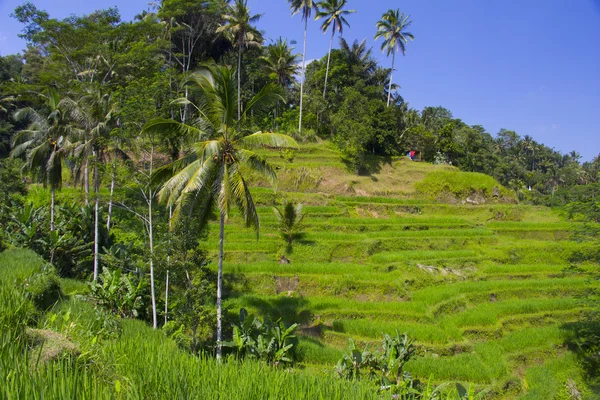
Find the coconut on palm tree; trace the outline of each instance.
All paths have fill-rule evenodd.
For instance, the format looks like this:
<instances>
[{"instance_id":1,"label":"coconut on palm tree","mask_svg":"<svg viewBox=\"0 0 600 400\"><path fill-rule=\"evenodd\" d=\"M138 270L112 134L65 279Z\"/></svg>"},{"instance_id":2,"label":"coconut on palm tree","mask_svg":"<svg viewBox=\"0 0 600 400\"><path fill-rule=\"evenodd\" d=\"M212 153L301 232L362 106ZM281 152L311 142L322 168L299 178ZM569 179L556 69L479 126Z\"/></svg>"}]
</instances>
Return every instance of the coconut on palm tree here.
<instances>
[{"instance_id":1,"label":"coconut on palm tree","mask_svg":"<svg viewBox=\"0 0 600 400\"><path fill-rule=\"evenodd\" d=\"M62 169L69 143L68 139L70 126L62 106L60 97L56 89L50 88L42 94L48 109L48 114L44 115L30 107L24 108L16 111L14 117L16 121L29 121L27 128L18 132L13 142L12 156L17 157L25 155L26 161L25 167L44 187L49 186L51 191L50 222L50 230L54 231L55 227L54 220L55 198L55 191L62 187Z\"/></svg>"},{"instance_id":2,"label":"coconut on palm tree","mask_svg":"<svg viewBox=\"0 0 600 400\"><path fill-rule=\"evenodd\" d=\"M406 45L409 39L414 41L414 35L406 30L413 22L409 19L410 15L405 16L403 12L401 15L398 9L394 10L389 10L383 15L381 20L376 23L377 31L374 39L381 37L384 39L381 48L388 56L392 53L392 65L389 82L387 105L389 106L391 97L392 85L392 78L394 69L395 57L396 52L400 51L404 56L406 52Z\"/></svg>"},{"instance_id":3,"label":"coconut on palm tree","mask_svg":"<svg viewBox=\"0 0 600 400\"><path fill-rule=\"evenodd\" d=\"M196 105L184 98L176 100L176 104L188 104L197 111L198 117L190 124L161 119L152 121L145 127L146 131L175 132L202 139L192 145L182 158L158 170L155 174L155 180L166 180L159 192L159 201L174 207L173 218L178 219L184 209L188 212L197 211L202 219L214 208L220 213L219 254L217 281L217 357L221 358L222 334L222 294L224 227L231 208L238 207L246 226L254 228L258 238L259 230L258 215L243 172L249 170L262 174L273 183L276 178L275 170L268 162L250 149L261 146L276 147L297 147L296 142L288 136L274 133L250 132L242 127L247 115L254 109L266 109L278 100L283 100L283 90L274 84L265 85L246 105L240 119L235 118L235 70L223 66L205 65L201 70L190 77L189 84L198 89L201 97Z\"/></svg>"},{"instance_id":4,"label":"coconut on palm tree","mask_svg":"<svg viewBox=\"0 0 600 400\"><path fill-rule=\"evenodd\" d=\"M247 0L237 0L232 4L227 4L225 13L223 14L223 18L228 24L219 27L216 32L225 32L230 39L232 43L237 45L238 49L237 86L237 107L238 119L241 119L241 76L242 52L244 47L255 46L260 47L262 42L262 37L259 31L254 28L251 24L256 23L261 18L262 14L250 15L250 11L247 5Z\"/></svg>"},{"instance_id":5,"label":"coconut on palm tree","mask_svg":"<svg viewBox=\"0 0 600 400\"><path fill-rule=\"evenodd\" d=\"M292 15L296 15L297 13L301 13L302 19L305 22L304 33L303 52L301 74L300 89L300 98L299 129L300 134L302 130L303 96L303 91L306 68L306 54L308 19L311 17L312 11L318 12L317 2L313 0L288 0L290 4L290 8L292 12Z\"/></svg>"},{"instance_id":6,"label":"coconut on palm tree","mask_svg":"<svg viewBox=\"0 0 600 400\"><path fill-rule=\"evenodd\" d=\"M329 46L325 80L323 93L323 97L325 97L327 88L327 84L332 46L333 41L336 31L342 34L344 25L349 26L349 24L345 18L346 15L356 12L355 10L344 10L347 0L324 0L318 4L319 11L317 12L316 19L325 18L321 26L323 33L326 33L330 26L332 31Z\"/></svg>"}]
</instances>

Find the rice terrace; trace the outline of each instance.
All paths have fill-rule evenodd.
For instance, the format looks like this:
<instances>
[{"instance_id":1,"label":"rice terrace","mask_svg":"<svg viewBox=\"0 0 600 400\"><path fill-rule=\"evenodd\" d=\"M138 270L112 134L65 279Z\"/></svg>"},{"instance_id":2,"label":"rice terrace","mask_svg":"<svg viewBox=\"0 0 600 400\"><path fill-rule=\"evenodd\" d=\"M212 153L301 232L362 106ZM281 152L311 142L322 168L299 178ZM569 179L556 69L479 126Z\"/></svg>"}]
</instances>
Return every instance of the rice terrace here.
<instances>
[{"instance_id":1,"label":"rice terrace","mask_svg":"<svg viewBox=\"0 0 600 400\"><path fill-rule=\"evenodd\" d=\"M164 0L150 4L75 6L72 11L39 2L15 3L0 19L3 27L17 23L22 48L0 48L0 399L544 399L577 400L600 399L600 143L581 99L594 97L594 75L586 68L600 63L585 50L591 39L578 37L570 51L578 73L540 64L549 51L528 28L550 29L534 15L563 22L561 11L544 4L521 6L524 17L507 23L524 40L514 45L516 53L538 54L519 72L497 54L492 57L503 71L484 61L487 49L505 45L498 38L512 9L491 4L447 6L408 1L398 9L392 1L361 2L344 0L260 2L249 0ZM600 10L582 2L567 10L580 18L571 27L599 31ZM473 38L447 54L445 25L456 15L459 33ZM549 104L547 91L530 87L548 71L565 102ZM507 104L517 86L533 89L523 99L545 105L523 105L522 114ZM497 97L493 106L475 93L487 84ZM577 130L560 119L574 103ZM478 121L494 128L506 122L520 129L488 132ZM457 116L437 103L442 99L465 115ZM465 63L467 59L489 72L482 76ZM467 20L487 23L487 31L476 30ZM508 90L504 74L509 69L516 83ZM576 87L573 76L577 74L588 87ZM552 124L536 130L537 117Z\"/></svg>"}]
</instances>

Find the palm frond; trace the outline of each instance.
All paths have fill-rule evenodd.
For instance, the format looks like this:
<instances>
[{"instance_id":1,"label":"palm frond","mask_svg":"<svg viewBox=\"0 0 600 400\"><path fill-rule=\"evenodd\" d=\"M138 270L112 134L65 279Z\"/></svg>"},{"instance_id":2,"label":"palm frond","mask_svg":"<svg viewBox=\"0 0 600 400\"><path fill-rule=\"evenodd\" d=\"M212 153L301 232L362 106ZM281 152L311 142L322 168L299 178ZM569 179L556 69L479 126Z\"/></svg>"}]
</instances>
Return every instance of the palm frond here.
<instances>
[{"instance_id":1,"label":"palm frond","mask_svg":"<svg viewBox=\"0 0 600 400\"><path fill-rule=\"evenodd\" d=\"M298 143L291 137L287 135L278 133L266 133L258 132L253 134L245 136L239 140L240 144L247 148L271 147L272 148L298 148Z\"/></svg>"},{"instance_id":2,"label":"palm frond","mask_svg":"<svg viewBox=\"0 0 600 400\"><path fill-rule=\"evenodd\" d=\"M247 165L252 171L257 172L265 177L269 180L271 184L275 184L277 178L276 173L274 169L265 159L261 157L257 154L251 151L243 149L238 149L237 154L239 161L243 164Z\"/></svg>"}]
</instances>

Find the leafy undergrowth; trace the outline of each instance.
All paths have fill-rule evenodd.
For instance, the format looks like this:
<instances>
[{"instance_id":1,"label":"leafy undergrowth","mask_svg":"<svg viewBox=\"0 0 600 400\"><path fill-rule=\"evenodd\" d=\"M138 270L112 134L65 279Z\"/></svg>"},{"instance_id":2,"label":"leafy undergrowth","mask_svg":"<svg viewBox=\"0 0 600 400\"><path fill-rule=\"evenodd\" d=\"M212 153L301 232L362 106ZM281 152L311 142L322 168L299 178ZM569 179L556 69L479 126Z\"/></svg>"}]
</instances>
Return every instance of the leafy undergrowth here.
<instances>
[{"instance_id":1,"label":"leafy undergrowth","mask_svg":"<svg viewBox=\"0 0 600 400\"><path fill-rule=\"evenodd\" d=\"M213 357L197 357L183 351L160 331L154 331L141 321L121 320L112 327L106 325L106 315L99 317L89 303L74 298L61 300L47 313L37 311L25 294L24 287L27 278L42 271L42 263L36 255L27 250L12 249L0 254L0 360L0 398L13 399L169 399L207 399L212 398L235 399L379 399L388 397L375 394L373 387L367 383L333 380L326 375L302 372L298 370L281 370L250 360L242 362L231 359L218 363ZM37 326L45 329L31 329L26 326ZM51 348L44 352L44 346Z\"/></svg>"}]
</instances>

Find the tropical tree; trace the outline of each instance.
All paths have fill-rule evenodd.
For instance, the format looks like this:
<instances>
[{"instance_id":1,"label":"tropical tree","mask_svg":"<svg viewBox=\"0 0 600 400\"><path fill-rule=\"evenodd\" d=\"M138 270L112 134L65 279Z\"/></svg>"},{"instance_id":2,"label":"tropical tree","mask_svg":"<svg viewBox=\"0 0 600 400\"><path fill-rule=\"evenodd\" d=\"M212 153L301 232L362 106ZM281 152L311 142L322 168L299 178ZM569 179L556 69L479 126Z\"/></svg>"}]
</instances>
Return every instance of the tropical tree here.
<instances>
[{"instance_id":1,"label":"tropical tree","mask_svg":"<svg viewBox=\"0 0 600 400\"><path fill-rule=\"evenodd\" d=\"M270 75L274 76L279 86L286 90L293 81L294 76L298 69L297 63L299 55L293 53L294 48L288 46L287 40L283 40L280 36L275 43L266 47L266 56L261 57L265 69ZM279 112L279 101L277 101L275 115L276 119Z\"/></svg>"},{"instance_id":2,"label":"tropical tree","mask_svg":"<svg viewBox=\"0 0 600 400\"><path fill-rule=\"evenodd\" d=\"M14 116L16 121L28 121L29 125L18 133L13 142L12 157L18 157L25 154L26 162L24 166L32 174L34 178L43 183L44 187L50 186L51 194L50 219L50 230L55 231L54 217L55 213L55 191L62 186L62 170L69 143L70 125L64 112L58 92L54 88L49 88L42 94L49 113L45 115L30 107L24 108L17 111Z\"/></svg>"},{"instance_id":3,"label":"tropical tree","mask_svg":"<svg viewBox=\"0 0 600 400\"><path fill-rule=\"evenodd\" d=\"M317 2L313 0L289 0L292 15L295 15L300 12L303 20L305 24L304 31L303 51L301 72L300 93L300 98L299 129L300 134L302 130L303 97L303 91L306 68L306 52L308 19L311 17L312 11L318 12Z\"/></svg>"},{"instance_id":4,"label":"tropical tree","mask_svg":"<svg viewBox=\"0 0 600 400\"><path fill-rule=\"evenodd\" d=\"M84 183L86 187L86 200L88 196L88 186L89 179L88 174L89 164L91 160L93 170L94 208L94 256L93 279L96 280L99 272L98 264L99 260L100 239L99 230L99 195L100 183L99 164L105 161L107 154L107 145L111 133L117 124L116 113L117 109L111 93L104 90L100 87L90 87L84 90L81 96L76 100L67 99L66 106L70 115L79 124L79 133L74 145L73 153L77 161L74 171L76 180L80 178L82 168L84 175Z\"/></svg>"},{"instance_id":5,"label":"tropical tree","mask_svg":"<svg viewBox=\"0 0 600 400\"><path fill-rule=\"evenodd\" d=\"M412 33L405 31L412 23L410 19L410 15L405 16L403 12L401 15L398 9L394 10L389 10L383 15L381 20L376 23L377 31L375 36L375 40L382 36L384 40L381 47L388 57L392 53L392 71L390 75L387 104L389 107L392 88L392 78L395 60L395 55L398 50L405 56L406 50L406 45L409 39L414 41L414 36Z\"/></svg>"},{"instance_id":6,"label":"tropical tree","mask_svg":"<svg viewBox=\"0 0 600 400\"><path fill-rule=\"evenodd\" d=\"M283 100L282 89L273 84L265 85L247 104L239 120L235 116L235 70L223 66L205 65L201 70L190 77L189 84L200 92L201 99L196 105L184 98L174 101L180 104L190 104L199 114L192 124L185 124L172 120L161 119L152 121L145 127L145 131L176 132L200 139L184 157L156 171L155 180L166 180L159 192L159 201L174 207L173 219L177 220L184 210L191 213L195 208L203 221L215 206L220 215L219 250L217 281L217 357L221 358L222 338L222 284L224 228L231 206L237 206L247 227L252 227L259 235L259 223L257 211L242 171L242 167L261 174L272 182L276 179L275 169L260 156L250 149L258 146L281 147L296 147L296 141L283 134L255 132L250 134L242 125L252 110L266 109L278 100Z\"/></svg>"},{"instance_id":7,"label":"tropical tree","mask_svg":"<svg viewBox=\"0 0 600 400\"><path fill-rule=\"evenodd\" d=\"M247 0L235 0L234 5L228 4L223 17L227 24L217 28L217 32L225 32L230 38L233 44L237 44L238 50L237 87L237 110L238 120L241 119L241 76L242 52L244 47L253 46L259 47L262 42L262 37L259 31L254 28L251 24L257 22L261 18L262 14L250 15L250 11L247 5Z\"/></svg>"},{"instance_id":8,"label":"tropical tree","mask_svg":"<svg viewBox=\"0 0 600 400\"><path fill-rule=\"evenodd\" d=\"M266 51L266 55L260 58L264 64L265 70L270 74L274 75L279 85L280 86L285 89L291 84L298 69L298 54L293 54L294 47L290 47L286 39L280 37L271 45L267 46Z\"/></svg>"},{"instance_id":9,"label":"tropical tree","mask_svg":"<svg viewBox=\"0 0 600 400\"><path fill-rule=\"evenodd\" d=\"M327 83L329 71L331 52L333 40L336 31L342 35L344 25L349 26L349 24L345 18L346 15L356 12L355 10L344 10L347 0L324 0L318 4L319 11L317 12L316 19L325 18L321 26L323 33L326 33L331 25L332 30L330 41L327 62L326 73L323 93L323 97L325 97L327 88Z\"/></svg>"}]
</instances>

